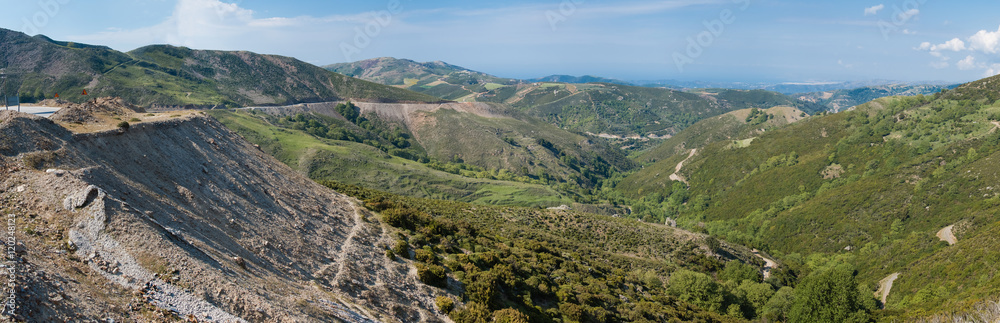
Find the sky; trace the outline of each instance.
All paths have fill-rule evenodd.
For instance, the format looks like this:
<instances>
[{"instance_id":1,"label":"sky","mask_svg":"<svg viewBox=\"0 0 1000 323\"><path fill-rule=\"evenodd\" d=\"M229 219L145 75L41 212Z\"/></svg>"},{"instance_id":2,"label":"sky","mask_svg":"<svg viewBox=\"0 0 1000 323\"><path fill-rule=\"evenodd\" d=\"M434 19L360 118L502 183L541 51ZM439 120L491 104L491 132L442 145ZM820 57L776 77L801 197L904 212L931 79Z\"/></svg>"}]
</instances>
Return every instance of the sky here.
<instances>
[{"instance_id":1,"label":"sky","mask_svg":"<svg viewBox=\"0 0 1000 323\"><path fill-rule=\"evenodd\" d=\"M531 78L555 74L592 75L629 80L664 80L813 82L878 80L967 82L1000 73L1000 2L993 0L946 1L940 0L666 0L655 1L621 0L468 1L390 0L343 1L327 0L0 0L0 27L33 35L44 34L54 39L109 46L122 52L152 44L170 44L198 49L241 50L290 56L318 65L322 65L380 57L404 58L419 61L442 61L502 77Z\"/></svg>"}]
</instances>

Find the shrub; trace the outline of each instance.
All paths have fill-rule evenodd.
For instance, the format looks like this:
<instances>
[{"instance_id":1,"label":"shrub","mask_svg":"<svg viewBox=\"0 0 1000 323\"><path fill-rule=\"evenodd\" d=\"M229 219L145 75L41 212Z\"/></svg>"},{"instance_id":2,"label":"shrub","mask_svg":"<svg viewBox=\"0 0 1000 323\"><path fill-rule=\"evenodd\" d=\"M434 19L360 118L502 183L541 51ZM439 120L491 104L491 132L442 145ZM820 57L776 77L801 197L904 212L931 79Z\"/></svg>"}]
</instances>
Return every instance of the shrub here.
<instances>
[{"instance_id":1,"label":"shrub","mask_svg":"<svg viewBox=\"0 0 1000 323\"><path fill-rule=\"evenodd\" d=\"M445 268L437 265L432 264L416 263L416 266L419 279L426 284L439 287L445 287L447 282L447 277Z\"/></svg>"},{"instance_id":2,"label":"shrub","mask_svg":"<svg viewBox=\"0 0 1000 323\"><path fill-rule=\"evenodd\" d=\"M504 323L528 323L530 319L526 315L512 308L508 308L493 312L493 322Z\"/></svg>"},{"instance_id":3,"label":"shrub","mask_svg":"<svg viewBox=\"0 0 1000 323\"><path fill-rule=\"evenodd\" d=\"M127 131L130 127L130 126L129 122L125 121L124 121L117 123L117 128L122 129L120 130Z\"/></svg>"},{"instance_id":4,"label":"shrub","mask_svg":"<svg viewBox=\"0 0 1000 323\"><path fill-rule=\"evenodd\" d=\"M437 307L441 312L446 314L451 312L454 308L454 302L451 298L443 296L439 296L435 298L435 303Z\"/></svg>"},{"instance_id":5,"label":"shrub","mask_svg":"<svg viewBox=\"0 0 1000 323\"><path fill-rule=\"evenodd\" d=\"M397 240L394 246L391 250L393 252L398 255L405 257L403 258L408 258L409 249L409 245L407 241L400 239L401 240Z\"/></svg>"},{"instance_id":6,"label":"shrub","mask_svg":"<svg viewBox=\"0 0 1000 323\"><path fill-rule=\"evenodd\" d=\"M669 292L682 300L711 311L718 312L721 310L723 301L723 294L718 284L710 277L704 274L687 270L679 270L670 275L669 288Z\"/></svg>"},{"instance_id":7,"label":"shrub","mask_svg":"<svg viewBox=\"0 0 1000 323\"><path fill-rule=\"evenodd\" d=\"M434 253L428 245L424 247L416 250L414 259L418 261L430 264L435 262L436 258Z\"/></svg>"}]
</instances>

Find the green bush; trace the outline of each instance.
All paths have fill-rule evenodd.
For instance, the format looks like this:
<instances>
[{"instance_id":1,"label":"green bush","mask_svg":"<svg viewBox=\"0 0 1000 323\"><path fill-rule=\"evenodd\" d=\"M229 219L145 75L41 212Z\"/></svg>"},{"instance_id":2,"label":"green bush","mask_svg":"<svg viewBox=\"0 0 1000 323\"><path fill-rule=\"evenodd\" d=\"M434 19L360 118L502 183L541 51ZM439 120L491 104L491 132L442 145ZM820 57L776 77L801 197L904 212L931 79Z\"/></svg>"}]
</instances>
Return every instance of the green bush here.
<instances>
[{"instance_id":1,"label":"green bush","mask_svg":"<svg viewBox=\"0 0 1000 323\"><path fill-rule=\"evenodd\" d=\"M439 296L435 298L435 303L438 309L443 313L450 313L454 308L454 302L451 298L444 296Z\"/></svg>"},{"instance_id":2,"label":"green bush","mask_svg":"<svg viewBox=\"0 0 1000 323\"><path fill-rule=\"evenodd\" d=\"M710 311L717 312L721 311L724 297L720 287L712 278L705 274L682 269L673 273L670 277L669 285L668 289L670 293L680 299Z\"/></svg>"},{"instance_id":3,"label":"green bush","mask_svg":"<svg viewBox=\"0 0 1000 323\"><path fill-rule=\"evenodd\" d=\"M415 251L414 259L418 261L430 264L436 262L436 256L429 246L424 246L424 247Z\"/></svg>"},{"instance_id":4,"label":"green bush","mask_svg":"<svg viewBox=\"0 0 1000 323\"><path fill-rule=\"evenodd\" d=\"M502 323L529 323L529 317L521 312L511 308L499 310L493 313L493 322Z\"/></svg>"},{"instance_id":5,"label":"green bush","mask_svg":"<svg viewBox=\"0 0 1000 323\"><path fill-rule=\"evenodd\" d=\"M122 129L120 130L127 131L130 127L130 126L129 122L125 121L124 121L117 123L117 128Z\"/></svg>"},{"instance_id":6,"label":"green bush","mask_svg":"<svg viewBox=\"0 0 1000 323\"><path fill-rule=\"evenodd\" d=\"M434 264L416 263L417 273L420 280L429 285L440 287L446 287L447 281L447 277L445 268Z\"/></svg>"},{"instance_id":7,"label":"green bush","mask_svg":"<svg viewBox=\"0 0 1000 323\"><path fill-rule=\"evenodd\" d=\"M874 304L871 294L865 295L860 292L851 269L846 266L839 266L834 268L816 272L806 277L795 291L795 300L788 316L790 322L866 322L870 320L869 312L873 310ZM872 299L869 305L867 299Z\"/></svg>"},{"instance_id":8,"label":"green bush","mask_svg":"<svg viewBox=\"0 0 1000 323\"><path fill-rule=\"evenodd\" d=\"M398 239L395 244L391 250L392 252L405 258L409 258L408 253L409 255L409 244L406 240Z\"/></svg>"},{"instance_id":9,"label":"green bush","mask_svg":"<svg viewBox=\"0 0 1000 323\"><path fill-rule=\"evenodd\" d=\"M749 280L753 282L761 282L763 279L762 273L757 268L747 264L742 263L738 261L730 261L725 264L724 269L719 274L719 279L723 281L727 281L739 283L745 280Z\"/></svg>"}]
</instances>

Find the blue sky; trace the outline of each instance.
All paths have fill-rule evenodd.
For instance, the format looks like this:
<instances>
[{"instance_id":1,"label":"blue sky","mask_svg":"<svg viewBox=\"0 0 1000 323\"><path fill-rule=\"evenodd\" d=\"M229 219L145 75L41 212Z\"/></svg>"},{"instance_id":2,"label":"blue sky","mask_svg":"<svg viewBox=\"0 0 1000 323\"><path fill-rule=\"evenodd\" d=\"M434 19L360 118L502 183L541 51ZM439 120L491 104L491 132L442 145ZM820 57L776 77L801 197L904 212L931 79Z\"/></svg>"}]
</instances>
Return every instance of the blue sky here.
<instances>
[{"instance_id":1,"label":"blue sky","mask_svg":"<svg viewBox=\"0 0 1000 323\"><path fill-rule=\"evenodd\" d=\"M881 79L909 81L968 81L1000 73L1000 2L993 0L954 1L932 0L679 0L645 1L630 0L460 1L380 0L357 1L169 0L2 0L4 15L0 27L72 41L106 45L125 51L151 44L166 43L200 49L242 50L291 56L319 65L387 56L424 61L442 61L504 77L530 78L553 74L594 75L631 80L674 79L724 81L839 81Z\"/></svg>"}]
</instances>

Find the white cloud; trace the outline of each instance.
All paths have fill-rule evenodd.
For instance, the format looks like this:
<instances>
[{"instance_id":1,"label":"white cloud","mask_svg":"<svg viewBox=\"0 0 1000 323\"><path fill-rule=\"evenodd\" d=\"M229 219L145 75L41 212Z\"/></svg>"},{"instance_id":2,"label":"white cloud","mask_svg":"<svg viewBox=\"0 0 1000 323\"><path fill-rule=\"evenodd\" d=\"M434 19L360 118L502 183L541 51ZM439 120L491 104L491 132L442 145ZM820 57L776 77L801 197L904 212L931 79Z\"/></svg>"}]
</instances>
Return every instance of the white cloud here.
<instances>
[{"instance_id":1,"label":"white cloud","mask_svg":"<svg viewBox=\"0 0 1000 323\"><path fill-rule=\"evenodd\" d=\"M917 50L930 50L930 49L932 46L933 45L929 42L922 42L919 47L915 48Z\"/></svg>"},{"instance_id":2,"label":"white cloud","mask_svg":"<svg viewBox=\"0 0 1000 323\"><path fill-rule=\"evenodd\" d=\"M977 67L976 61L974 56L970 55L964 59L958 62L956 65L959 69L964 70L969 70L973 69Z\"/></svg>"},{"instance_id":3,"label":"white cloud","mask_svg":"<svg viewBox=\"0 0 1000 323\"><path fill-rule=\"evenodd\" d=\"M874 6L866 8L865 8L864 12L865 16L871 15L875 15L880 11L885 8L885 4L881 4Z\"/></svg>"},{"instance_id":4,"label":"white cloud","mask_svg":"<svg viewBox=\"0 0 1000 323\"><path fill-rule=\"evenodd\" d=\"M930 49L932 51L943 51L941 50L960 51L965 50L966 48L965 42L958 38L953 39L948 41L942 44L932 46Z\"/></svg>"},{"instance_id":5,"label":"white cloud","mask_svg":"<svg viewBox=\"0 0 1000 323\"><path fill-rule=\"evenodd\" d=\"M837 63L841 66L848 69L852 69L854 66L855 65L846 63L842 60L838 60Z\"/></svg>"},{"instance_id":6,"label":"white cloud","mask_svg":"<svg viewBox=\"0 0 1000 323\"><path fill-rule=\"evenodd\" d=\"M1000 53L1000 29L995 32L991 32L984 30L978 32L969 38L969 50L978 50L988 54L993 54Z\"/></svg>"}]
</instances>

